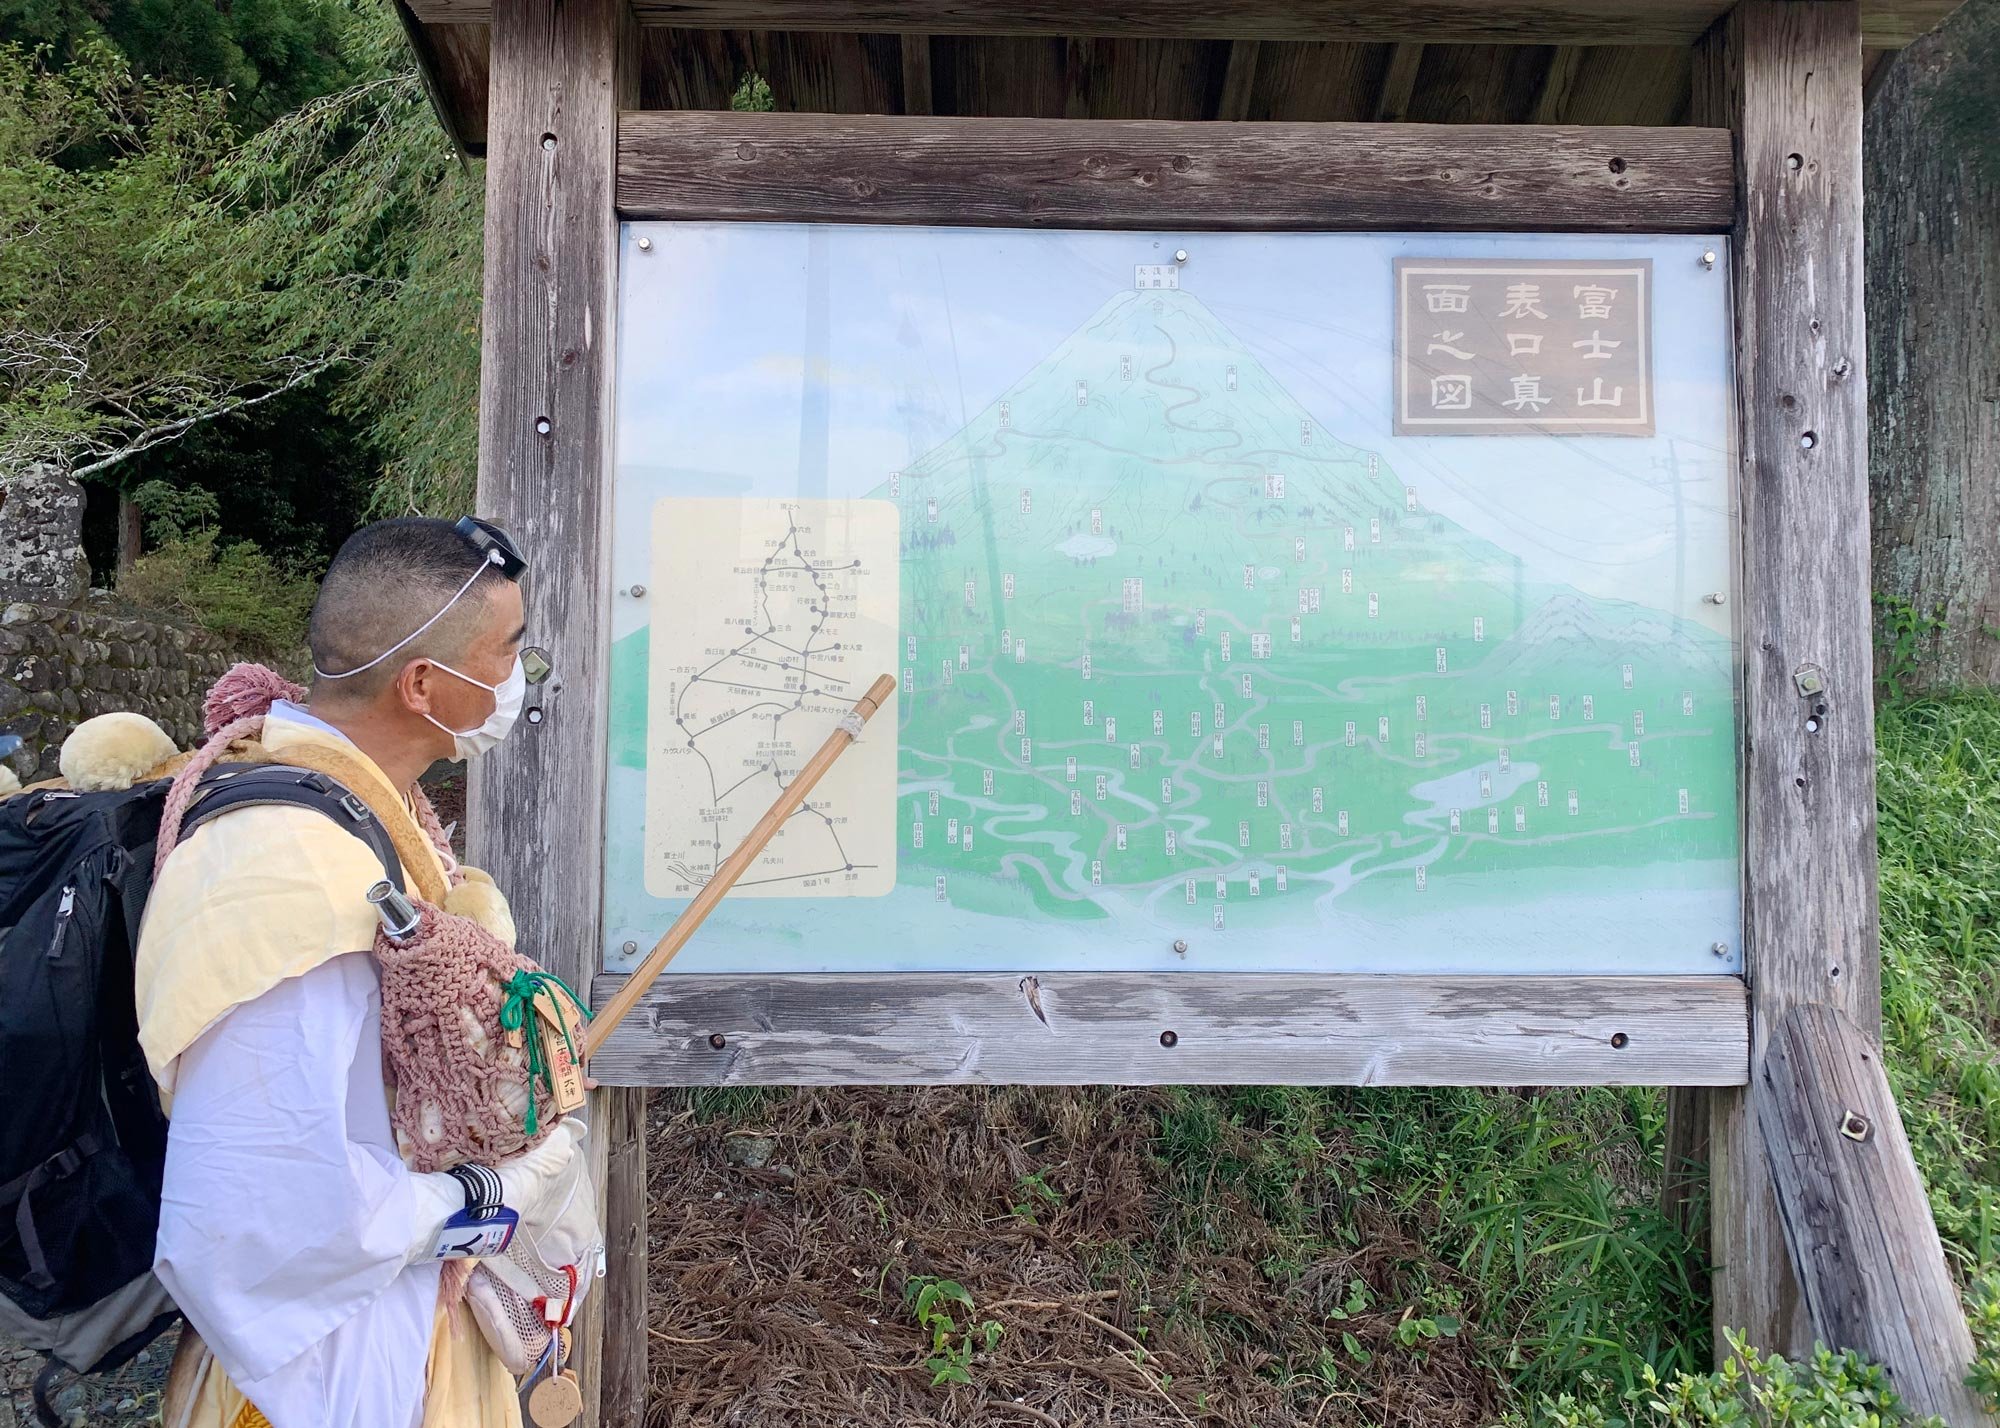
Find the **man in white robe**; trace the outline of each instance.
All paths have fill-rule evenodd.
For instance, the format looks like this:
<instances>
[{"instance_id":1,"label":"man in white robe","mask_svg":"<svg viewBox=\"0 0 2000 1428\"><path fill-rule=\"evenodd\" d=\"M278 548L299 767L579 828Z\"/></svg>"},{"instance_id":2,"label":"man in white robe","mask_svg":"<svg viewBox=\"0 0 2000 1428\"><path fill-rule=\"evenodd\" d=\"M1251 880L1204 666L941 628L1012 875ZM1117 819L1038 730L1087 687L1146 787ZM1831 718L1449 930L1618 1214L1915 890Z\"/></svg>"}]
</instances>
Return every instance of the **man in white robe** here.
<instances>
[{"instance_id":1,"label":"man in white robe","mask_svg":"<svg viewBox=\"0 0 2000 1428\"><path fill-rule=\"evenodd\" d=\"M202 825L168 857L149 902L136 963L140 1039L172 1113L155 1268L212 1355L179 1428L518 1428L516 1387L463 1308L440 1306L439 1233L468 1198L456 1178L410 1171L396 1150L381 1056L379 979L371 951L377 917L363 896L382 868L366 844L315 811L290 807L246 807ZM472 528L412 518L359 531L331 565L311 622L315 678L308 709L279 702L268 716L262 742L274 752L312 743L341 750L378 784L369 801L394 806L436 758L472 755L502 738L521 701L522 600L513 575ZM572 1115L536 1149L496 1169L525 1232L557 1215L582 1125ZM511 940L512 921L491 882L475 871L465 911Z\"/></svg>"}]
</instances>

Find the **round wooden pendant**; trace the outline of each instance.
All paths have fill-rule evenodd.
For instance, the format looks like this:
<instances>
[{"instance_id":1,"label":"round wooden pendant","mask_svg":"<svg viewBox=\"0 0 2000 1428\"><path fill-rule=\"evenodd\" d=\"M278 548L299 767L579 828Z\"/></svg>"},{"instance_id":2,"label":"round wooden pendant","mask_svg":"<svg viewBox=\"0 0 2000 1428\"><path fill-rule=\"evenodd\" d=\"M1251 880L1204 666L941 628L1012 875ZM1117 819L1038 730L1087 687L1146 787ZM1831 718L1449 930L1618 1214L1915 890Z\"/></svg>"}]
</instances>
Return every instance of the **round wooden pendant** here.
<instances>
[{"instance_id":1,"label":"round wooden pendant","mask_svg":"<svg viewBox=\"0 0 2000 1428\"><path fill-rule=\"evenodd\" d=\"M565 1363L569 1362L572 1356L573 1339L571 1328L564 1326L557 1330L559 1341L559 1357L558 1362Z\"/></svg>"},{"instance_id":2,"label":"round wooden pendant","mask_svg":"<svg viewBox=\"0 0 2000 1428\"><path fill-rule=\"evenodd\" d=\"M538 1428L566 1428L582 1413L583 1401L579 1384L572 1374L564 1372L545 1379L530 1394L528 1408L531 1417Z\"/></svg>"}]
</instances>

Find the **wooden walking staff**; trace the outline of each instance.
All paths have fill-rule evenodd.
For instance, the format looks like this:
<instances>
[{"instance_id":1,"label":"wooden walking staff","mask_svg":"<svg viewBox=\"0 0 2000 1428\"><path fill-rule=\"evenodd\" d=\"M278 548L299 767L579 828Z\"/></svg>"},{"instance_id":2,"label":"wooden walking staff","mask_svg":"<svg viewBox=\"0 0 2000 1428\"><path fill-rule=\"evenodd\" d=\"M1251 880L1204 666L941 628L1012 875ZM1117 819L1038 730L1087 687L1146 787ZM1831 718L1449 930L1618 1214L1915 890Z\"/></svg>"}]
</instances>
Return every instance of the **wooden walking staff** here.
<instances>
[{"instance_id":1,"label":"wooden walking staff","mask_svg":"<svg viewBox=\"0 0 2000 1428\"><path fill-rule=\"evenodd\" d=\"M885 673L874 682L734 852L729 856L612 998L590 1023L584 1037L585 1060L595 1053L736 882L744 874L835 761L856 740L866 723L896 689L896 679Z\"/></svg>"}]
</instances>

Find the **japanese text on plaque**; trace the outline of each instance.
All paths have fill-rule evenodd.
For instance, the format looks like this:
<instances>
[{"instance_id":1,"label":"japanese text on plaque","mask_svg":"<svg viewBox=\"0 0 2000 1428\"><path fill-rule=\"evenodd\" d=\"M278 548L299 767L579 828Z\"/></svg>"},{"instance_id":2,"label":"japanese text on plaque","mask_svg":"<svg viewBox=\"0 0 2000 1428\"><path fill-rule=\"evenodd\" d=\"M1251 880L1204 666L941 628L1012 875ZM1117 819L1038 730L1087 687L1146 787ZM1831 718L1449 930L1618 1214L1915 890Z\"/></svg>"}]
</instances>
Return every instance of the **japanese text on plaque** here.
<instances>
[{"instance_id":1,"label":"japanese text on plaque","mask_svg":"<svg viewBox=\"0 0 2000 1428\"><path fill-rule=\"evenodd\" d=\"M1604 262L1505 259L1440 261L1405 258L1395 264L1397 337L1395 431L1399 435L1653 434L1650 261Z\"/></svg>"}]
</instances>

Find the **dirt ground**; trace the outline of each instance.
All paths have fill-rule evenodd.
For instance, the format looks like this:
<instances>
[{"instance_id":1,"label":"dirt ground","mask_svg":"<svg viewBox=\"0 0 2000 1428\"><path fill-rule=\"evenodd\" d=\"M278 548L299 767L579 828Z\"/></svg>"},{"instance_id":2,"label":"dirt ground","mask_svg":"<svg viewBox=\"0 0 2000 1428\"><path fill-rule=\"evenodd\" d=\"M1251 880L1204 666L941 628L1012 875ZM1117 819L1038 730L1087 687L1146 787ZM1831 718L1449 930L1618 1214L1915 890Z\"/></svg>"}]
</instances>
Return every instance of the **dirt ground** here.
<instances>
[{"instance_id":1,"label":"dirt ground","mask_svg":"<svg viewBox=\"0 0 2000 1428\"><path fill-rule=\"evenodd\" d=\"M1353 1252L1276 1278L1265 1271L1278 1249L1260 1215L1219 1190L1170 1203L1146 1145L1159 1092L1142 1089L959 1088L774 1092L655 1092L649 1110L651 1428L970 1428L974 1425L1166 1425L1237 1428L1365 1422L1459 1428L1492 1421L1497 1385L1457 1340L1420 1357L1380 1355L1372 1380L1330 1386L1323 1372L1330 1331L1382 1346L1396 1333L1394 1314L1333 1314L1357 1277L1393 1297L1402 1268L1423 1254L1391 1225L1371 1225ZM952 1328L921 1327L910 1293L930 1276L963 1285L973 1304L948 1303ZM967 1382L934 1385L938 1349L959 1349ZM983 1325L999 1326L990 1350Z\"/></svg>"},{"instance_id":2,"label":"dirt ground","mask_svg":"<svg viewBox=\"0 0 2000 1428\"><path fill-rule=\"evenodd\" d=\"M68 1426L89 1425L93 1428L136 1428L157 1423L160 1394L178 1336L171 1330L117 1373L70 1383L56 1392L54 1402ZM30 1388L43 1363L41 1355L0 1339L0 1428L24 1428L37 1423Z\"/></svg>"}]
</instances>

